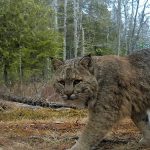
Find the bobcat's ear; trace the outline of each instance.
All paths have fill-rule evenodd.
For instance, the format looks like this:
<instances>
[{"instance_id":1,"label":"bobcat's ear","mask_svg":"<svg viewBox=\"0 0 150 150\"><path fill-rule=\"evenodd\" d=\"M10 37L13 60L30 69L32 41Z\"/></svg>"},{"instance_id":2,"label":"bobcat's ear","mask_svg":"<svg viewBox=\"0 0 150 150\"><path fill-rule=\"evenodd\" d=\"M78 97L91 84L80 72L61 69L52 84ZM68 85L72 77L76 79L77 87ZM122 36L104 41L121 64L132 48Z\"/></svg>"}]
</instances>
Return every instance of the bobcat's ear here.
<instances>
[{"instance_id":1,"label":"bobcat's ear","mask_svg":"<svg viewBox=\"0 0 150 150\"><path fill-rule=\"evenodd\" d=\"M65 63L61 60L55 58L51 58L53 68L55 69L53 70L57 70L58 68L64 64Z\"/></svg>"},{"instance_id":2,"label":"bobcat's ear","mask_svg":"<svg viewBox=\"0 0 150 150\"><path fill-rule=\"evenodd\" d=\"M90 54L86 56L84 56L84 57L80 59L79 63L84 67L87 69L89 69L91 67L92 63L92 61L91 54Z\"/></svg>"}]
</instances>

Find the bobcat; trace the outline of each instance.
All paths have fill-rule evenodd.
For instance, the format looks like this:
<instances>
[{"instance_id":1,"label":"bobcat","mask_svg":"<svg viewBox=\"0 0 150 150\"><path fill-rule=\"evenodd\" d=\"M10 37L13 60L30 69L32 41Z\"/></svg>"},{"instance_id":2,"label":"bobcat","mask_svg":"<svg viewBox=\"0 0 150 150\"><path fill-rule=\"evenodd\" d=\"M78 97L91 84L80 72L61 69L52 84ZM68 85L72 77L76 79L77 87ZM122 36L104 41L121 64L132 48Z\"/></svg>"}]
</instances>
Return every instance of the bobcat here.
<instances>
[{"instance_id":1,"label":"bobcat","mask_svg":"<svg viewBox=\"0 0 150 150\"><path fill-rule=\"evenodd\" d=\"M115 56L90 56L90 55L65 61L65 62L55 59L52 60L55 71L54 80L54 86L56 90L60 95L66 104L73 105L80 107L88 108L89 117L87 124L80 137L78 141L70 150L90 150L94 149L97 144L103 139L106 134L122 117L126 116L130 116L133 121L143 134L143 138L140 142L146 146L150 147L150 121L148 115L150 115L150 111L148 110L150 107L150 49L138 51L128 56L123 57Z\"/></svg>"}]
</instances>

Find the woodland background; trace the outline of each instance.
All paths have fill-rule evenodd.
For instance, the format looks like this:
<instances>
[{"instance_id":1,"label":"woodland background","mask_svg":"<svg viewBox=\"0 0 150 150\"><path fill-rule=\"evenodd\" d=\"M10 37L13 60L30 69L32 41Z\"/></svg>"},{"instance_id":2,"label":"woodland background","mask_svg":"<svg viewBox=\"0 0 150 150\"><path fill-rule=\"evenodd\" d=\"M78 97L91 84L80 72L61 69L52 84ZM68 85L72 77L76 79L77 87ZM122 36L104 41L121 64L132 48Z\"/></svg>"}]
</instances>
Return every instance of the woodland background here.
<instances>
[{"instance_id":1,"label":"woodland background","mask_svg":"<svg viewBox=\"0 0 150 150\"><path fill-rule=\"evenodd\" d=\"M63 59L68 59L84 55L90 53L94 55L106 55L108 54L125 55L129 54L136 50L150 47L150 21L149 23L150 13L149 9L150 5L150 0L74 0L0 0L0 84L10 88L17 84L17 88L21 91L18 93L23 94L23 84L28 84L37 85L34 83L45 83L50 81L52 73L51 61L50 57L57 57ZM35 86L37 93L39 88Z\"/></svg>"},{"instance_id":2,"label":"woodland background","mask_svg":"<svg viewBox=\"0 0 150 150\"><path fill-rule=\"evenodd\" d=\"M45 108L33 105L36 99L36 105L45 102L61 102L60 98L55 93L51 84L51 79L53 72L51 64L51 57L56 57L64 60L85 55L90 53L94 55L107 55L111 54L121 56L127 55L135 51L150 48L150 0L0 0L0 150L62 150L70 148L74 144L78 138L78 134L83 130L87 120L87 110L65 108L57 109ZM124 118L121 123L116 125L104 140L99 144L100 150L147 150L141 147L138 143L142 136L130 118ZM12 95L19 100L12 103L3 97L3 93ZM34 101L26 104L30 105L20 104L25 102L25 97Z\"/></svg>"}]
</instances>

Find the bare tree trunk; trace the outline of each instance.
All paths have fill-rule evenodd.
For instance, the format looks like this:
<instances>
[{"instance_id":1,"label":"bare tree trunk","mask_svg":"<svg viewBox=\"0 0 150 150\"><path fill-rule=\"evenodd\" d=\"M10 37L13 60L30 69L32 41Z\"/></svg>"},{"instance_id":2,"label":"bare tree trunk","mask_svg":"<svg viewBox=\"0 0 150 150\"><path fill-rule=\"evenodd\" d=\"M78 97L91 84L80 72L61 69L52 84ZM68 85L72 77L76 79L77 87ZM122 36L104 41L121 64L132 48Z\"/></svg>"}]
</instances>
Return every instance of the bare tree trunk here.
<instances>
[{"instance_id":1,"label":"bare tree trunk","mask_svg":"<svg viewBox=\"0 0 150 150\"><path fill-rule=\"evenodd\" d=\"M78 8L80 8L79 4L80 6L79 1L81 0L76 0L76 12L77 16L76 14L77 18L77 50L79 46L80 35L79 31L81 31L82 19L82 14L80 14L80 9Z\"/></svg>"},{"instance_id":2,"label":"bare tree trunk","mask_svg":"<svg viewBox=\"0 0 150 150\"><path fill-rule=\"evenodd\" d=\"M109 35L110 37L109 27L107 31L106 41L107 45L109 42Z\"/></svg>"},{"instance_id":3,"label":"bare tree trunk","mask_svg":"<svg viewBox=\"0 0 150 150\"><path fill-rule=\"evenodd\" d=\"M132 32L131 37L131 44L130 49L131 47L130 51L133 52L134 47L133 42L134 44L134 37L136 28L137 20L137 16L139 8L139 0L137 0L137 5L135 14L134 19Z\"/></svg>"},{"instance_id":4,"label":"bare tree trunk","mask_svg":"<svg viewBox=\"0 0 150 150\"><path fill-rule=\"evenodd\" d=\"M22 79L22 51L20 47L20 49L19 53L20 51L19 56L19 69L20 83L20 94L22 97L23 92L22 94L23 91L23 89L22 85L23 87L22 82L23 82Z\"/></svg>"},{"instance_id":5,"label":"bare tree trunk","mask_svg":"<svg viewBox=\"0 0 150 150\"><path fill-rule=\"evenodd\" d=\"M140 22L138 28L137 27L138 9L139 11L139 0L135 1L137 2L136 6L135 15L133 14L131 14L135 16L134 17L132 16L133 19L131 20L133 21L130 32L131 32L130 38L129 41L128 53L134 52L133 51L135 48L136 42L138 41L140 32L143 25L147 20L145 22L144 20L146 16L145 14L145 10L148 2L148 0L145 1L144 6L142 10ZM133 0L132 1L132 8L134 4Z\"/></svg>"},{"instance_id":6,"label":"bare tree trunk","mask_svg":"<svg viewBox=\"0 0 150 150\"><path fill-rule=\"evenodd\" d=\"M84 28L82 26L82 51L81 56L84 56L85 54L85 39Z\"/></svg>"},{"instance_id":7,"label":"bare tree trunk","mask_svg":"<svg viewBox=\"0 0 150 150\"><path fill-rule=\"evenodd\" d=\"M124 5L123 3L124 11L124 16L125 20L124 27L125 29L124 30L125 34L124 32L125 40L125 53L127 56L128 52L128 41L127 32L128 22L127 18L128 20L127 11L128 0L124 0Z\"/></svg>"},{"instance_id":8,"label":"bare tree trunk","mask_svg":"<svg viewBox=\"0 0 150 150\"><path fill-rule=\"evenodd\" d=\"M67 0L65 0L64 3L64 44L63 42L64 46L63 56L63 60L66 60L66 40L67 28L66 23L67 25Z\"/></svg>"},{"instance_id":9,"label":"bare tree trunk","mask_svg":"<svg viewBox=\"0 0 150 150\"><path fill-rule=\"evenodd\" d=\"M78 25L77 20L77 1L75 0L73 0L73 4L74 16L73 15L74 21L74 57L77 57L78 53L78 36L77 29Z\"/></svg>"},{"instance_id":10,"label":"bare tree trunk","mask_svg":"<svg viewBox=\"0 0 150 150\"><path fill-rule=\"evenodd\" d=\"M128 52L127 52L129 55L131 47L132 35L133 26L134 14L134 0L132 0L131 5L131 12L132 12L129 23L129 34L128 47Z\"/></svg>"},{"instance_id":11,"label":"bare tree trunk","mask_svg":"<svg viewBox=\"0 0 150 150\"><path fill-rule=\"evenodd\" d=\"M54 0L54 4L55 18L55 29L58 30L58 0Z\"/></svg>"},{"instance_id":12,"label":"bare tree trunk","mask_svg":"<svg viewBox=\"0 0 150 150\"><path fill-rule=\"evenodd\" d=\"M79 18L78 16L79 31L80 33L78 35L78 46L79 48L79 43L80 37L81 35L81 49L80 53L81 51L81 56L84 56L85 54L85 36L83 24L83 19L82 21L83 17L82 6L83 0L78 0L78 12L79 16L78 14Z\"/></svg>"},{"instance_id":13,"label":"bare tree trunk","mask_svg":"<svg viewBox=\"0 0 150 150\"><path fill-rule=\"evenodd\" d=\"M140 32L142 27L143 27L143 23L144 25L148 20L148 19L147 17L145 21L144 22L145 16L145 11L148 1L149 0L147 0L144 5L142 12L141 17L139 28L137 32L136 36L132 44L133 44L132 49L134 50L137 40L138 42Z\"/></svg>"},{"instance_id":14,"label":"bare tree trunk","mask_svg":"<svg viewBox=\"0 0 150 150\"><path fill-rule=\"evenodd\" d=\"M49 57L48 56L46 62L47 62L46 66L47 64L46 68L47 67L46 69L47 71L47 75L46 75L48 82L51 78L51 72L52 74L51 65L51 61Z\"/></svg>"},{"instance_id":15,"label":"bare tree trunk","mask_svg":"<svg viewBox=\"0 0 150 150\"><path fill-rule=\"evenodd\" d=\"M117 53L118 57L120 54L120 50L121 40L120 42L121 38L121 0L118 0L118 44Z\"/></svg>"}]
</instances>

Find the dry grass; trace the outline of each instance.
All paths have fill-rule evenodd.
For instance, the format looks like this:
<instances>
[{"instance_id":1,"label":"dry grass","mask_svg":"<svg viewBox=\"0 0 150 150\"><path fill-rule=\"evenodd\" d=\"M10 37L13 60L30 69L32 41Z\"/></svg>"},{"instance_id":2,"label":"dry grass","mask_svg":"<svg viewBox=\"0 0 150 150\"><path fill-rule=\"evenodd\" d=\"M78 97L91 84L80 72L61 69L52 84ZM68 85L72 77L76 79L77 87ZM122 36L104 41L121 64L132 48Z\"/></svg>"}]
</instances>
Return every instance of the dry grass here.
<instances>
[{"instance_id":1,"label":"dry grass","mask_svg":"<svg viewBox=\"0 0 150 150\"><path fill-rule=\"evenodd\" d=\"M86 111L84 110L74 110L70 109L60 110L48 109L42 108L44 109L35 108L37 109L23 108L14 108L14 109L7 111L1 112L0 115L0 121L17 121L26 119L27 120L48 120L50 119L52 121L59 118L60 120L63 119L63 120L67 119L78 118L80 119L86 116Z\"/></svg>"},{"instance_id":2,"label":"dry grass","mask_svg":"<svg viewBox=\"0 0 150 150\"><path fill-rule=\"evenodd\" d=\"M85 110L61 109L57 110L41 108L24 108L13 105L9 103L9 107L5 104L4 110L0 111L0 150L42 150L40 149L47 150L64 150L70 147L74 144L77 136L85 125L85 123L87 116L87 111ZM111 150L149 150L139 147L137 141L141 138L141 134L131 121L130 119L126 118L118 125L114 127L112 131L107 135L106 139L99 144L99 150L106 150L104 149Z\"/></svg>"},{"instance_id":3,"label":"dry grass","mask_svg":"<svg viewBox=\"0 0 150 150\"><path fill-rule=\"evenodd\" d=\"M68 109L60 110L62 109L57 110L41 108L34 108L36 109L26 108L14 107L14 104L13 107L8 107L8 109L6 109L0 112L0 148L2 148L2 150L12 150L24 150L33 149L33 150L37 149L52 150L61 150L65 149L74 143L74 139L70 138L75 136L78 131L84 126L84 120L86 120L87 113L86 110L76 110Z\"/></svg>"}]
</instances>

